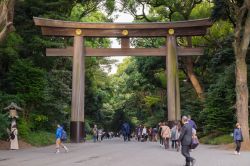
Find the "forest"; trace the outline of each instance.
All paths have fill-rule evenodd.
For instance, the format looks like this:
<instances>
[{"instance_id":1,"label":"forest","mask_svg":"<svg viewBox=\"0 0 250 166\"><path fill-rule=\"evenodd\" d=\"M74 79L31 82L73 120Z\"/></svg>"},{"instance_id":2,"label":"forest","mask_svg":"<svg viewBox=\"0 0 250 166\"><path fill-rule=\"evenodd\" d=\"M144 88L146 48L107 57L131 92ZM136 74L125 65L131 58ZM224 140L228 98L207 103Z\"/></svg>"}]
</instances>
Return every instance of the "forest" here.
<instances>
[{"instance_id":1,"label":"forest","mask_svg":"<svg viewBox=\"0 0 250 166\"><path fill-rule=\"evenodd\" d=\"M245 142L249 143L248 85L250 54L249 48L250 32L250 2L246 0L161 0L0 0L0 139L5 140L8 136L6 130L10 124L8 113L3 109L13 102L24 109L19 112L18 124L19 134L22 139L34 145L44 145L53 143L57 123L64 124L69 131L71 104L72 74L72 59L68 57L46 57L45 48L61 48L72 45L72 38L59 38L42 36L40 28L34 25L33 17L39 17L69 21L90 22L113 22L112 12L128 12L134 17L134 22L166 22L210 18L214 23L209 29L205 37L178 38L176 45L186 47L192 46L205 48L203 56L178 57L181 100L181 115L191 115L193 120L197 123L199 135L205 143L219 144L232 142L231 134L236 122L239 121L243 126ZM154 128L160 121L167 121L167 99L166 86L167 82L166 69L166 57L128 57L123 60L115 74L109 74L111 67L116 61L108 57L86 57L85 100L85 130L91 135L91 128L96 124L106 130L118 132L125 119L134 127L141 124ZM165 38L132 38L130 45L136 48L159 48L165 45ZM94 48L111 48L111 40L107 38L86 38L85 45ZM12 25L6 25L11 21Z\"/></svg>"}]
</instances>

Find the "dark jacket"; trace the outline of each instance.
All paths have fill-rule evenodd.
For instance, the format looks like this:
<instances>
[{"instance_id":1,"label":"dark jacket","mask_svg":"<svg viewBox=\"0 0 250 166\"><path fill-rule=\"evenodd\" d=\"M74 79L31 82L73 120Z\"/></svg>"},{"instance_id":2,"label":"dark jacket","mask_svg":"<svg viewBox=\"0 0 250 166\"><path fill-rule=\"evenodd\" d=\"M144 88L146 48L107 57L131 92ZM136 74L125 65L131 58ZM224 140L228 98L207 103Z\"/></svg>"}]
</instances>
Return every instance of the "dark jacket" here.
<instances>
[{"instance_id":1,"label":"dark jacket","mask_svg":"<svg viewBox=\"0 0 250 166\"><path fill-rule=\"evenodd\" d=\"M123 134L130 134L130 128L129 124L125 122L124 124L123 122L122 129Z\"/></svg>"},{"instance_id":2,"label":"dark jacket","mask_svg":"<svg viewBox=\"0 0 250 166\"><path fill-rule=\"evenodd\" d=\"M179 141L182 143L180 144L185 146L186 144L186 146L191 145L192 141L192 126L188 123L186 123L181 129L181 133L179 137Z\"/></svg>"}]
</instances>

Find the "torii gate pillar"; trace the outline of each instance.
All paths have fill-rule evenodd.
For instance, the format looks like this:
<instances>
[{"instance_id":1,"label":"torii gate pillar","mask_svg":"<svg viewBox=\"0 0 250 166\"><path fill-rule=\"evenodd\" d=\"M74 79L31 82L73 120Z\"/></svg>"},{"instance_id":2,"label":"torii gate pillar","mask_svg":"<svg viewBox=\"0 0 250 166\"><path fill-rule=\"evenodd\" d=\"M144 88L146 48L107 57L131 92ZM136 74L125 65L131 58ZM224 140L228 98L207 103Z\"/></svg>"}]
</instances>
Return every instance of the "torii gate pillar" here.
<instances>
[{"instance_id":1,"label":"torii gate pillar","mask_svg":"<svg viewBox=\"0 0 250 166\"><path fill-rule=\"evenodd\" d=\"M174 29L170 29L168 30L167 41L167 47L168 55L166 58L167 79L167 85L168 111L168 120L169 122L173 122L179 120L180 120L181 115L180 106L180 97L179 86L178 67L177 51L176 42L176 38L174 34Z\"/></svg>"},{"instance_id":2,"label":"torii gate pillar","mask_svg":"<svg viewBox=\"0 0 250 166\"><path fill-rule=\"evenodd\" d=\"M84 44L84 40L82 36L74 36L74 43L73 60L72 83L72 106L70 128L70 136L71 142L73 142L78 143L83 141L84 131L84 106L85 86L85 50L83 44Z\"/></svg>"}]
</instances>

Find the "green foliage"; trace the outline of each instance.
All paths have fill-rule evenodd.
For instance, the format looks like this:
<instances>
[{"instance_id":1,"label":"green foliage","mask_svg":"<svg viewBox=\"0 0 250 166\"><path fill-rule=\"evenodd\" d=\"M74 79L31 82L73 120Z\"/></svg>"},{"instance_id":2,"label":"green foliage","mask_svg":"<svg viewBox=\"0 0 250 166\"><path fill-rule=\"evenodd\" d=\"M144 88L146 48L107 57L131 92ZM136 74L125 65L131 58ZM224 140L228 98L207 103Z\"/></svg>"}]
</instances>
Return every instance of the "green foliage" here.
<instances>
[{"instance_id":1,"label":"green foliage","mask_svg":"<svg viewBox=\"0 0 250 166\"><path fill-rule=\"evenodd\" d=\"M23 99L27 104L33 105L44 100L44 89L46 85L45 75L45 71L42 70L35 67L34 66L31 61L23 60L17 60L10 68L6 83L9 89L9 91Z\"/></svg>"},{"instance_id":2,"label":"green foliage","mask_svg":"<svg viewBox=\"0 0 250 166\"><path fill-rule=\"evenodd\" d=\"M31 129L32 126L31 125L29 122L22 118L21 119L17 121L18 125L18 134L22 137L20 138L28 139L30 137Z\"/></svg>"},{"instance_id":3,"label":"green foliage","mask_svg":"<svg viewBox=\"0 0 250 166\"><path fill-rule=\"evenodd\" d=\"M55 143L55 134L43 131L40 131L36 132L30 132L28 136L24 139L29 143L34 146L43 146L50 145Z\"/></svg>"},{"instance_id":4,"label":"green foliage","mask_svg":"<svg viewBox=\"0 0 250 166\"><path fill-rule=\"evenodd\" d=\"M39 28L35 27L32 18L34 16L56 19L89 22L112 22L107 16L117 9L116 0L68 0L26 0L16 2L14 22L16 31L10 34L0 46L0 109L5 108L12 100L25 109L20 114L18 125L20 137L35 145L54 144L54 134L48 133L54 131L56 123L65 124L68 128L71 108L72 58L45 57L45 47L61 48L72 45L72 39L55 37L42 37ZM87 133L91 133L91 127L95 124L106 130L119 131L122 123L127 120L132 126L143 124L149 127L156 126L159 121L167 120L167 105L166 90L167 78L165 74L166 66L166 57L136 57L128 58L120 65L116 74L108 75L105 71L111 69L111 65L114 61L107 58L86 57L85 112L85 128ZM204 56L193 58L194 71L203 87L205 92L205 101L199 100L187 76L184 59L179 57L179 71L182 114L190 114L198 125L198 130L202 135L214 132L221 134L231 132L235 120L234 109L235 94L234 89L234 57L231 44L233 39L233 26L227 21L219 21L214 23L206 37L192 37L192 44L197 47L204 46L205 50ZM212 9L217 18L228 18L233 15L226 15L230 6L224 5L224 1L214 1L215 5L209 1L191 0L171 0L167 1L161 0L150 0L146 1L136 0L122 0L122 8L135 15L135 22L155 21L162 22L193 19L209 17ZM132 46L138 48L155 48L166 47L165 38L137 38L132 40ZM84 41L86 46L94 48L109 48L111 43L109 39L102 38L89 38ZM8 125L8 120L4 114L0 114L0 138L5 137L2 133ZM228 141L227 135L217 138L209 138L213 144ZM185 38L178 38L177 45L184 46L188 43ZM138 7L151 11L138 15Z\"/></svg>"},{"instance_id":5,"label":"green foliage","mask_svg":"<svg viewBox=\"0 0 250 166\"><path fill-rule=\"evenodd\" d=\"M214 135L212 134L201 138L200 141L201 143L206 144L217 145L226 144L233 143L233 138L230 134L220 135Z\"/></svg>"},{"instance_id":6,"label":"green foliage","mask_svg":"<svg viewBox=\"0 0 250 166\"><path fill-rule=\"evenodd\" d=\"M87 133L91 133L92 129L90 126L89 122L86 121L85 124L85 132Z\"/></svg>"},{"instance_id":7,"label":"green foliage","mask_svg":"<svg viewBox=\"0 0 250 166\"><path fill-rule=\"evenodd\" d=\"M208 133L212 131L218 131L226 133L231 131L233 127L235 122L234 111L235 91L234 93L235 83L235 78L231 76L234 74L234 65L232 65L225 69L224 73L221 73L218 78L217 82L215 84L211 85L208 91L206 100L205 105L206 105L205 109L201 112L201 116L204 121L205 125L204 123L205 128L204 129L205 133Z\"/></svg>"},{"instance_id":8,"label":"green foliage","mask_svg":"<svg viewBox=\"0 0 250 166\"><path fill-rule=\"evenodd\" d=\"M117 110L114 115L113 120L111 124L112 128L113 131L118 132L122 129L121 128L122 125L125 121L130 122L131 125L130 119L129 119L127 114L123 110L119 109L121 110Z\"/></svg>"},{"instance_id":9,"label":"green foliage","mask_svg":"<svg viewBox=\"0 0 250 166\"><path fill-rule=\"evenodd\" d=\"M9 127L9 123L8 119L9 121L7 113L4 114L0 113L0 139L8 138L7 137L7 130L5 130Z\"/></svg>"}]
</instances>

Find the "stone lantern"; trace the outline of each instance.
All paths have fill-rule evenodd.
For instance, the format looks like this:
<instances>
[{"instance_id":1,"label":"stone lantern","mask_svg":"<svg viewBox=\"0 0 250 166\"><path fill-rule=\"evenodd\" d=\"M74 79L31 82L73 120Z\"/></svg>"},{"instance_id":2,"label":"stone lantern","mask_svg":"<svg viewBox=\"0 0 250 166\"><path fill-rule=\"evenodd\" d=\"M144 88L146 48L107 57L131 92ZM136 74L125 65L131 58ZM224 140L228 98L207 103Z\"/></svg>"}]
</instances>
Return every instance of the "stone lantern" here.
<instances>
[{"instance_id":1,"label":"stone lantern","mask_svg":"<svg viewBox=\"0 0 250 166\"><path fill-rule=\"evenodd\" d=\"M17 135L18 137L18 132L17 128L16 119L18 118L18 114L17 111L21 111L23 109L19 107L18 108L17 104L16 104L12 102L10 105L5 108L4 109L4 110L8 110L9 112L9 118L11 118L10 135L10 149L14 150L19 149L18 140Z\"/></svg>"},{"instance_id":2,"label":"stone lantern","mask_svg":"<svg viewBox=\"0 0 250 166\"><path fill-rule=\"evenodd\" d=\"M10 117L13 121L14 120L18 118L18 114L17 111L21 111L23 109L18 106L17 105L16 103L12 102L9 106L5 107L4 110L8 110L9 112L9 119Z\"/></svg>"}]
</instances>

